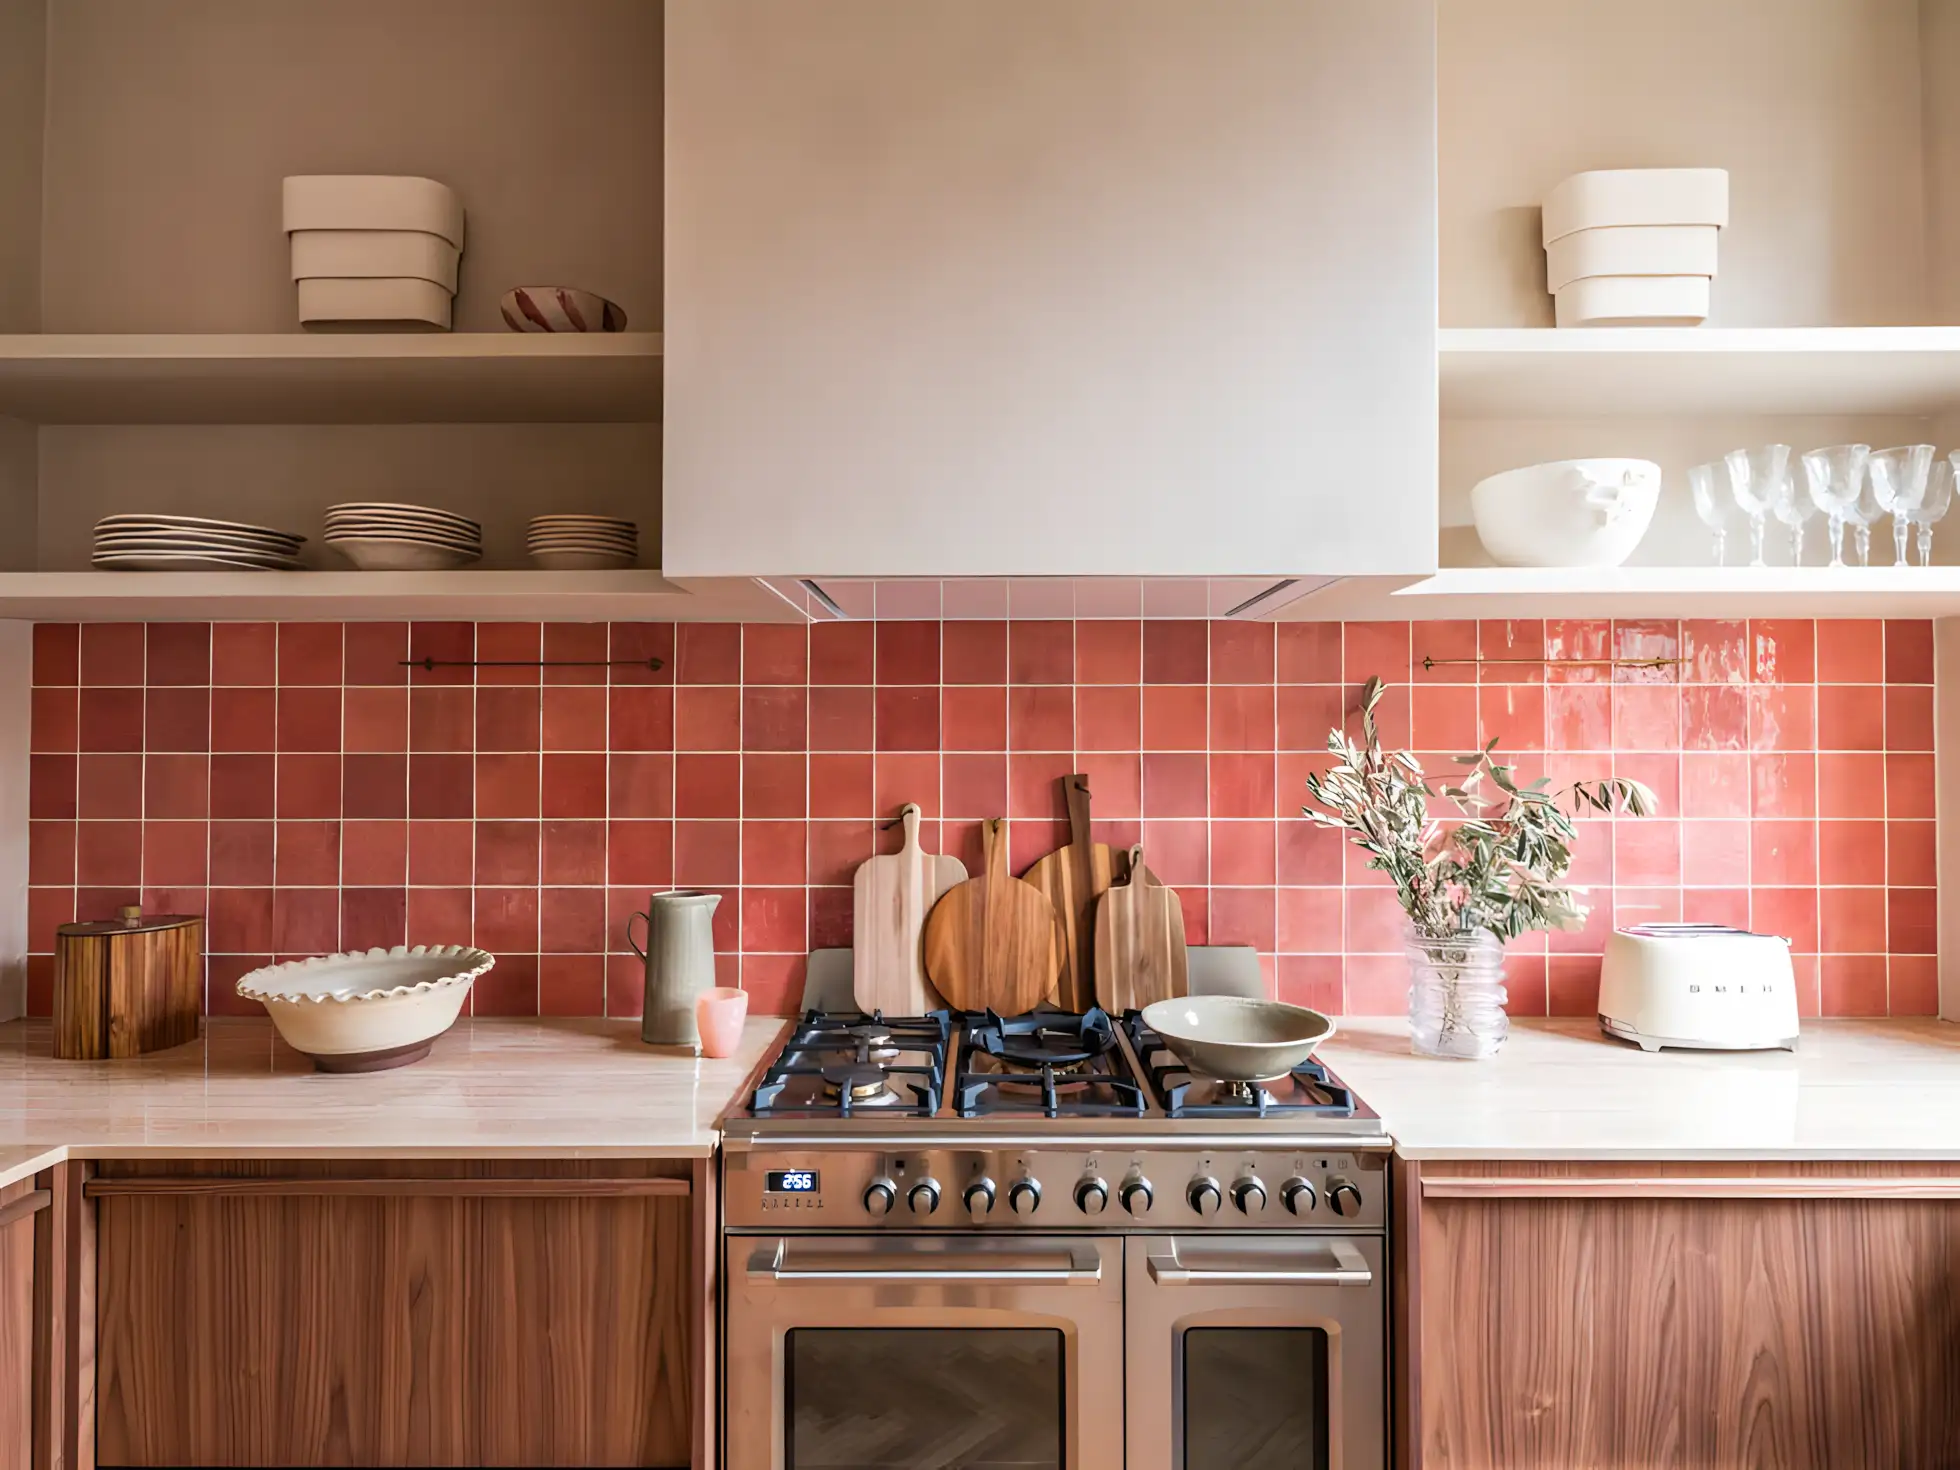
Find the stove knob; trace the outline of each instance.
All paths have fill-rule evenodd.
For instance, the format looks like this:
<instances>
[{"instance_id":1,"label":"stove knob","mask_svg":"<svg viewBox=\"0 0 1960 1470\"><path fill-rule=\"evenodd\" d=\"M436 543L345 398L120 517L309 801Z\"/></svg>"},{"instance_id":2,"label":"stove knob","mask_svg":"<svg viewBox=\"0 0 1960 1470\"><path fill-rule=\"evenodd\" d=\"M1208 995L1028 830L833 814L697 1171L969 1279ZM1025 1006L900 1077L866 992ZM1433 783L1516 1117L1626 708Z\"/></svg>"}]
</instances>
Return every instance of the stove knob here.
<instances>
[{"instance_id":1,"label":"stove knob","mask_svg":"<svg viewBox=\"0 0 1960 1470\"><path fill-rule=\"evenodd\" d=\"M1357 1187L1343 1179L1336 1179L1330 1185L1328 1192L1328 1203L1337 1215L1347 1217L1358 1213L1362 1204L1362 1197Z\"/></svg>"},{"instance_id":2,"label":"stove knob","mask_svg":"<svg viewBox=\"0 0 1960 1470\"><path fill-rule=\"evenodd\" d=\"M1214 1179L1202 1176L1193 1180L1187 1189L1187 1198L1192 1209L1201 1216L1208 1218L1216 1214L1221 1206L1222 1198L1218 1184Z\"/></svg>"},{"instance_id":3,"label":"stove knob","mask_svg":"<svg viewBox=\"0 0 1960 1470\"><path fill-rule=\"evenodd\" d=\"M983 1177L968 1185L963 1194L963 1201L970 1215L980 1218L990 1214L996 1199L996 1190L993 1181Z\"/></svg>"},{"instance_id":4,"label":"stove knob","mask_svg":"<svg viewBox=\"0 0 1960 1470\"><path fill-rule=\"evenodd\" d=\"M867 1213L874 1217L885 1217L893 1208L896 1202L896 1188L889 1179L879 1179L872 1182L865 1191L862 1201Z\"/></svg>"},{"instance_id":5,"label":"stove knob","mask_svg":"<svg viewBox=\"0 0 1960 1470\"><path fill-rule=\"evenodd\" d=\"M1090 1176L1082 1179L1075 1188L1074 1199L1078 1208L1085 1214L1097 1215L1103 1212L1108 1202L1107 1186L1104 1180L1098 1177Z\"/></svg>"},{"instance_id":6,"label":"stove knob","mask_svg":"<svg viewBox=\"0 0 1960 1470\"><path fill-rule=\"evenodd\" d=\"M1231 1187L1230 1192L1233 1203L1244 1214L1250 1215L1262 1212L1267 1202L1267 1195L1262 1182L1256 1176L1246 1175L1236 1180Z\"/></svg>"},{"instance_id":7,"label":"stove knob","mask_svg":"<svg viewBox=\"0 0 1960 1470\"><path fill-rule=\"evenodd\" d=\"M1311 1183L1302 1177L1296 1176L1287 1180L1282 1186L1282 1201L1289 1212L1296 1215L1310 1214L1317 1204L1317 1194Z\"/></svg>"},{"instance_id":8,"label":"stove knob","mask_svg":"<svg viewBox=\"0 0 1960 1470\"><path fill-rule=\"evenodd\" d=\"M1008 1198L1010 1207L1016 1215L1026 1216L1035 1212L1040 1201L1041 1191L1039 1184L1033 1178L1023 1177L1015 1182L1010 1189Z\"/></svg>"},{"instance_id":9,"label":"stove knob","mask_svg":"<svg viewBox=\"0 0 1960 1470\"><path fill-rule=\"evenodd\" d=\"M1154 1199L1152 1186L1146 1178L1134 1177L1123 1183L1119 1191L1119 1198L1124 1208L1133 1215L1142 1215L1150 1209Z\"/></svg>"},{"instance_id":10,"label":"stove knob","mask_svg":"<svg viewBox=\"0 0 1960 1470\"><path fill-rule=\"evenodd\" d=\"M940 1189L936 1181L928 1178L920 1181L913 1186L908 1194L908 1206L915 1215L930 1215L935 1211L940 1200Z\"/></svg>"}]
</instances>

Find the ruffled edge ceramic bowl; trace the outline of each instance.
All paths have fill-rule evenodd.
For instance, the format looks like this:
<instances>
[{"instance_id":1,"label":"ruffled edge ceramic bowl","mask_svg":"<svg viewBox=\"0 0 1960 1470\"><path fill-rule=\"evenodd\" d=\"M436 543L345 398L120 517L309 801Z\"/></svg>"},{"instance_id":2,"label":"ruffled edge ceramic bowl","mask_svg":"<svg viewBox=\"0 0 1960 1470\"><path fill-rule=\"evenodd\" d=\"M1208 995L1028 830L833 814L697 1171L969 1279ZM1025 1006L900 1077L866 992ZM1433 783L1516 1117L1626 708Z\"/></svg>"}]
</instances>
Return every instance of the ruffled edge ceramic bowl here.
<instances>
[{"instance_id":1,"label":"ruffled edge ceramic bowl","mask_svg":"<svg viewBox=\"0 0 1960 1470\"><path fill-rule=\"evenodd\" d=\"M236 981L236 994L262 1003L285 1041L325 1071L373 1071L409 1064L427 1055L433 1041L455 1021L475 979L495 966L494 955L467 945L417 945L349 952L274 965L250 972Z\"/></svg>"}]
</instances>

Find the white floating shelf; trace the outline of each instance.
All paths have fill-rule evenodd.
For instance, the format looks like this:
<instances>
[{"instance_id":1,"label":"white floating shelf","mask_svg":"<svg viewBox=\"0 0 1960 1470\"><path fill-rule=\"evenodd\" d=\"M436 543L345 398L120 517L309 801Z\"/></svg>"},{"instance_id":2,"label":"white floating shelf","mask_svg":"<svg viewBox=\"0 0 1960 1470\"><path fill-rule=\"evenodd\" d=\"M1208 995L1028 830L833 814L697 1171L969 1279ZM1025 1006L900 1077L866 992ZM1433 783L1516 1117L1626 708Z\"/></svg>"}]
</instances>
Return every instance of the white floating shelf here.
<instances>
[{"instance_id":1,"label":"white floating shelf","mask_svg":"<svg viewBox=\"0 0 1960 1470\"><path fill-rule=\"evenodd\" d=\"M0 572L0 619L47 621L180 621L268 619L350 621L409 619L584 621L805 621L804 617L758 581L734 578L673 582L654 571L458 571L438 572Z\"/></svg>"},{"instance_id":2,"label":"white floating shelf","mask_svg":"<svg viewBox=\"0 0 1960 1470\"><path fill-rule=\"evenodd\" d=\"M1933 414L1960 408L1960 326L1784 328L1444 329L1437 333L1442 417L1522 419L1686 415Z\"/></svg>"},{"instance_id":3,"label":"white floating shelf","mask_svg":"<svg viewBox=\"0 0 1960 1470\"><path fill-rule=\"evenodd\" d=\"M1537 568L1447 568L1423 579L1349 578L1309 594L1279 610L1276 621L1592 618L1625 617L1737 618L1936 617L1960 614L1960 568L1707 567Z\"/></svg>"},{"instance_id":4,"label":"white floating shelf","mask_svg":"<svg viewBox=\"0 0 1960 1470\"><path fill-rule=\"evenodd\" d=\"M652 422L660 417L662 340L659 333L576 334L480 333L432 334L293 334L0 334L0 416L44 423Z\"/></svg>"}]
</instances>

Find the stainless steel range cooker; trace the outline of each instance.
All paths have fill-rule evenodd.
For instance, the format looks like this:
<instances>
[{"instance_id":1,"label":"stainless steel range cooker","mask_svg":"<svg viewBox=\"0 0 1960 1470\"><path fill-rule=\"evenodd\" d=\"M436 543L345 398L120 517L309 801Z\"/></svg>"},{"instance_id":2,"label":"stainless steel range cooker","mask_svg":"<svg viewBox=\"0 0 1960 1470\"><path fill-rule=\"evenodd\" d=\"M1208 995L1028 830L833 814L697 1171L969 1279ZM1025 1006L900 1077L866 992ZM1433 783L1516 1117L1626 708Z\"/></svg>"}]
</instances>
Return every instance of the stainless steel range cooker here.
<instances>
[{"instance_id":1,"label":"stainless steel range cooker","mask_svg":"<svg viewBox=\"0 0 1960 1470\"><path fill-rule=\"evenodd\" d=\"M1317 1063L1248 1089L1196 1076L1181 1066L1137 1014L1012 1017L941 1012L908 1019L813 1013L803 1018L724 1129L724 1441L731 1470L897 1467L1073 1467L1077 1470L1381 1470L1386 1464L1386 1137L1375 1114Z\"/></svg>"}]
</instances>

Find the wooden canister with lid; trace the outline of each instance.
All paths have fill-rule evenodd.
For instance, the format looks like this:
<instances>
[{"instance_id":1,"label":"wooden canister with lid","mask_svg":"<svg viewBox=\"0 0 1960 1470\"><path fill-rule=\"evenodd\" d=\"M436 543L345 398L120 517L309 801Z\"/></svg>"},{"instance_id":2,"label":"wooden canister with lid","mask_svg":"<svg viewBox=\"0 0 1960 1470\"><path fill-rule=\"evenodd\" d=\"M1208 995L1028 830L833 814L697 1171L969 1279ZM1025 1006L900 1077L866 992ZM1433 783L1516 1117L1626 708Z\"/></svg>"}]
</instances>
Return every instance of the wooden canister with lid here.
<instances>
[{"instance_id":1,"label":"wooden canister with lid","mask_svg":"<svg viewBox=\"0 0 1960 1470\"><path fill-rule=\"evenodd\" d=\"M123 907L117 920L62 924L57 931L53 994L54 1054L57 1058L94 1060L131 1057L192 1041L199 1035L202 963L202 917L179 915L145 915L134 905Z\"/></svg>"}]
</instances>

